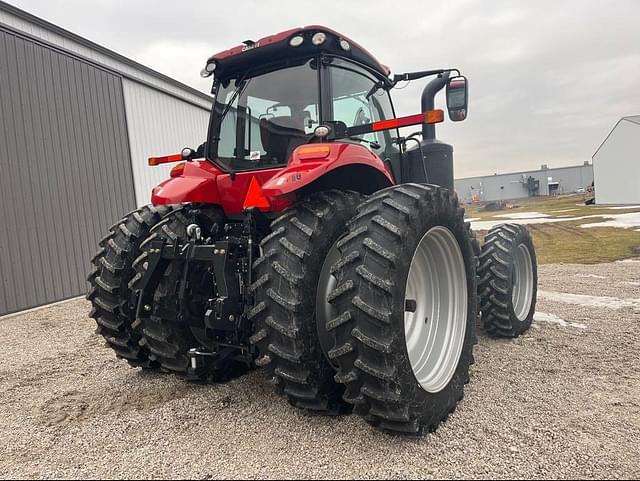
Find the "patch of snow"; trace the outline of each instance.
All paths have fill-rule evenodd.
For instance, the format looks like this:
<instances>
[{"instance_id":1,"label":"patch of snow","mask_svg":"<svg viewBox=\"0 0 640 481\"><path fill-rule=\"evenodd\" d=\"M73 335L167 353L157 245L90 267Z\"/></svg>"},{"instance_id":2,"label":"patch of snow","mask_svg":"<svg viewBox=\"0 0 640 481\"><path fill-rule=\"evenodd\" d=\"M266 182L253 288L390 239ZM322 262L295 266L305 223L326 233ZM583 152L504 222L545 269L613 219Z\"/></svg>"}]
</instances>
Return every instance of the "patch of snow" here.
<instances>
[{"instance_id":1,"label":"patch of snow","mask_svg":"<svg viewBox=\"0 0 640 481\"><path fill-rule=\"evenodd\" d=\"M586 325L579 323L568 322L564 320L553 314L546 313L542 312L536 312L534 315L534 321L560 325L562 327L572 327L580 329L587 329Z\"/></svg>"},{"instance_id":2,"label":"patch of snow","mask_svg":"<svg viewBox=\"0 0 640 481\"><path fill-rule=\"evenodd\" d=\"M612 206L608 207L604 206L600 207L596 207L599 209L611 209L615 210L634 209L640 209L640 205L630 205L626 206Z\"/></svg>"},{"instance_id":3,"label":"patch of snow","mask_svg":"<svg viewBox=\"0 0 640 481\"><path fill-rule=\"evenodd\" d=\"M601 222L580 225L584 228L603 227L634 228L640 226L640 212L635 213L613 214L599 214L574 217L547 217L525 218L498 220L478 221L472 222L471 229L478 230L488 230L503 223L528 224L542 224L560 222L575 221L587 219L598 218L608 219Z\"/></svg>"},{"instance_id":4,"label":"patch of snow","mask_svg":"<svg viewBox=\"0 0 640 481\"><path fill-rule=\"evenodd\" d=\"M480 220L482 218L464 218L465 222L472 222Z\"/></svg>"},{"instance_id":5,"label":"patch of snow","mask_svg":"<svg viewBox=\"0 0 640 481\"><path fill-rule=\"evenodd\" d=\"M640 263L640 259L636 258L628 258L630 259L625 259L617 261L614 262L625 263Z\"/></svg>"},{"instance_id":6,"label":"patch of snow","mask_svg":"<svg viewBox=\"0 0 640 481\"><path fill-rule=\"evenodd\" d=\"M640 212L635 213L630 213L607 215L602 216L610 220L594 223L584 224L579 227L584 228L606 227L629 228L633 228L640 227Z\"/></svg>"},{"instance_id":7,"label":"patch of snow","mask_svg":"<svg viewBox=\"0 0 640 481\"><path fill-rule=\"evenodd\" d=\"M520 219L498 220L480 221L472 222L471 229L478 230L488 230L498 225L505 223L526 224L526 225L537 224L542 224L560 222L573 221L596 217L604 217L600 215L588 215L590 216L570 217L561 217L534 218Z\"/></svg>"},{"instance_id":8,"label":"patch of snow","mask_svg":"<svg viewBox=\"0 0 640 481\"><path fill-rule=\"evenodd\" d=\"M606 279L608 277L599 275L591 274L577 274L577 277L587 278Z\"/></svg>"},{"instance_id":9,"label":"patch of snow","mask_svg":"<svg viewBox=\"0 0 640 481\"><path fill-rule=\"evenodd\" d=\"M621 299L613 297L603 296L594 296L548 291L538 291L538 297L544 299L555 302L592 307L598 307L614 309L619 309L631 307L640 311L640 299Z\"/></svg>"},{"instance_id":10,"label":"patch of snow","mask_svg":"<svg viewBox=\"0 0 640 481\"><path fill-rule=\"evenodd\" d=\"M495 218L519 219L530 219L543 218L552 217L548 214L536 212L522 212L520 213L503 214L492 216Z\"/></svg>"},{"instance_id":11,"label":"patch of snow","mask_svg":"<svg viewBox=\"0 0 640 481\"><path fill-rule=\"evenodd\" d=\"M628 281L623 282L628 285L630 285L636 287L640 287L640 282Z\"/></svg>"}]
</instances>

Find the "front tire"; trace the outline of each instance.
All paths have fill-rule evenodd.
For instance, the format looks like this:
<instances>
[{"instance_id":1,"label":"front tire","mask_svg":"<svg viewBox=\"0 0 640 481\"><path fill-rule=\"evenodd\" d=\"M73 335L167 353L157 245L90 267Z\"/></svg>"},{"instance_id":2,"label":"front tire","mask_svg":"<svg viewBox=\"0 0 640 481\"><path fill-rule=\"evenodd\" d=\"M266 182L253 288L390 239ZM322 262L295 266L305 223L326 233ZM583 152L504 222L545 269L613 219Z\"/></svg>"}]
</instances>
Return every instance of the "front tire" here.
<instances>
[{"instance_id":1,"label":"front tire","mask_svg":"<svg viewBox=\"0 0 640 481\"><path fill-rule=\"evenodd\" d=\"M330 273L325 261L337 239L344 233L347 221L354 213L360 198L358 194L333 190L311 195L286 211L271 224L272 233L262 241L263 256L255 262L256 280L253 287L256 301L250 315L254 323L254 334L251 340L259 349L258 365L267 365L268 376L274 380L276 391L287 398L293 406L328 414L338 414L350 411L351 407L342 400L344 387L333 379L335 371L325 356L323 347L324 323L322 305L326 303ZM316 321L323 323L318 331Z\"/></svg>"},{"instance_id":2,"label":"front tire","mask_svg":"<svg viewBox=\"0 0 640 481\"><path fill-rule=\"evenodd\" d=\"M455 195L439 187L415 184L404 184L378 192L358 207L358 213L350 222L348 235L338 242L342 257L336 267L339 284L330 296L335 308L335 317L327 323L334 338L333 356L339 367L337 376L346 386L345 398L371 424L388 432L418 435L434 430L452 412L463 395L464 384L469 381L469 366L472 360L477 309L476 257L474 253L473 236Z\"/></svg>"}]
</instances>

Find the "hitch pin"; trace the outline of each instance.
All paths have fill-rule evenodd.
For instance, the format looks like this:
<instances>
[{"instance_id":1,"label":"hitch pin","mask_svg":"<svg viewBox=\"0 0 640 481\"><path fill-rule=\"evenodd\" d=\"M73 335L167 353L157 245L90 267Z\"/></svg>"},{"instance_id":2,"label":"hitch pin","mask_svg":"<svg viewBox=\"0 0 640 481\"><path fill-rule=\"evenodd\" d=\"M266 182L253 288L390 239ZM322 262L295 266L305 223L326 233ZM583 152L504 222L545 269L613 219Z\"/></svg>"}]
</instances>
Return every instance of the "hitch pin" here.
<instances>
[{"instance_id":1,"label":"hitch pin","mask_svg":"<svg viewBox=\"0 0 640 481\"><path fill-rule=\"evenodd\" d=\"M194 223L189 225L188 224L186 232L188 237L193 240L198 241L201 239L201 233L202 235L201 228L196 224Z\"/></svg>"},{"instance_id":2,"label":"hitch pin","mask_svg":"<svg viewBox=\"0 0 640 481\"><path fill-rule=\"evenodd\" d=\"M201 351L197 348L193 348L188 351L188 356L190 357L191 365L192 369L197 369L198 365L197 364L197 358L198 356L207 357L215 357L216 355L217 354L211 352Z\"/></svg>"}]
</instances>

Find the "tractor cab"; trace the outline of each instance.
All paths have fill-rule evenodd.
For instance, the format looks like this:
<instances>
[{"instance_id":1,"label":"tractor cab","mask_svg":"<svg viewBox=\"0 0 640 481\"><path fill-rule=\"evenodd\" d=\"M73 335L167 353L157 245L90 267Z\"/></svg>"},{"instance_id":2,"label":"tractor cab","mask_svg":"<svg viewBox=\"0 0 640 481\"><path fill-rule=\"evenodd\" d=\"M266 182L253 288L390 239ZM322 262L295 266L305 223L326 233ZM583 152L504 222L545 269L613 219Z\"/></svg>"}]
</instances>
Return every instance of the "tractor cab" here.
<instances>
[{"instance_id":1,"label":"tractor cab","mask_svg":"<svg viewBox=\"0 0 640 481\"><path fill-rule=\"evenodd\" d=\"M389 92L393 84L388 77L390 71L355 42L329 29L314 26L288 31L234 48L211 57L202 72L203 76L215 75L212 92L215 98L206 147L206 157L224 170L231 171L254 170L285 166L296 148L302 145L327 140L317 135L316 128L337 123L346 128L394 118L394 112ZM342 141L359 144L375 152L380 158L393 162L398 161L400 150L392 141L399 136L396 129L342 138Z\"/></svg>"}]
</instances>

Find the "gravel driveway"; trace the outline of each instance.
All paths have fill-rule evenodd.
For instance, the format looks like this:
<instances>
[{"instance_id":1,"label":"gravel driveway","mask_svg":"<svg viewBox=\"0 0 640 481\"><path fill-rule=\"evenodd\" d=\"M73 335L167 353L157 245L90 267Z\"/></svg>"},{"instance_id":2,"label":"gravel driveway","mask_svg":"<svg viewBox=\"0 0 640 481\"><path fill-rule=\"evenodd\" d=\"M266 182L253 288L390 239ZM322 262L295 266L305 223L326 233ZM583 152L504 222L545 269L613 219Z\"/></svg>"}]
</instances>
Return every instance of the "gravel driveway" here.
<instances>
[{"instance_id":1,"label":"gravel driveway","mask_svg":"<svg viewBox=\"0 0 640 481\"><path fill-rule=\"evenodd\" d=\"M82 299L0 320L0 476L6 478L54 477L195 478L419 477L579 478L586 477L639 478L640 467L640 261L589 266L548 264L540 268L539 316L530 332L516 341L497 341L480 336L471 383L456 413L436 433L419 440L392 437L375 431L357 416L330 418L305 415L271 393L260 370L225 385L190 385L171 376L131 369L103 348L87 315L89 304ZM560 296L556 293L572 293L580 296Z\"/></svg>"}]
</instances>

